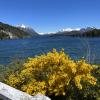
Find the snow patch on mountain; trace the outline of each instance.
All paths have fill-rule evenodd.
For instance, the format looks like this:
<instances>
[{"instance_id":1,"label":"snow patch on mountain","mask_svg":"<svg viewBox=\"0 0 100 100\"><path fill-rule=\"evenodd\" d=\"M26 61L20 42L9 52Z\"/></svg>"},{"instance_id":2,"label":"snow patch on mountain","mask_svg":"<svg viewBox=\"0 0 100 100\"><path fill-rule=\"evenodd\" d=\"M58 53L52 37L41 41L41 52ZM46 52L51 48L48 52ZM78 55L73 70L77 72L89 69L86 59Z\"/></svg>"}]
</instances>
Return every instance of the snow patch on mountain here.
<instances>
[{"instance_id":1,"label":"snow patch on mountain","mask_svg":"<svg viewBox=\"0 0 100 100\"><path fill-rule=\"evenodd\" d=\"M67 28L60 30L63 31L69 31L67 32L76 31L80 31L80 28Z\"/></svg>"},{"instance_id":2,"label":"snow patch on mountain","mask_svg":"<svg viewBox=\"0 0 100 100\"><path fill-rule=\"evenodd\" d=\"M16 27L28 33L33 36L34 35L38 35L38 34L33 28L23 24L20 24L16 25Z\"/></svg>"},{"instance_id":3,"label":"snow patch on mountain","mask_svg":"<svg viewBox=\"0 0 100 100\"><path fill-rule=\"evenodd\" d=\"M16 27L25 28L23 29L28 28L32 29L32 28L26 25L22 24L18 24L17 26L16 24Z\"/></svg>"}]
</instances>

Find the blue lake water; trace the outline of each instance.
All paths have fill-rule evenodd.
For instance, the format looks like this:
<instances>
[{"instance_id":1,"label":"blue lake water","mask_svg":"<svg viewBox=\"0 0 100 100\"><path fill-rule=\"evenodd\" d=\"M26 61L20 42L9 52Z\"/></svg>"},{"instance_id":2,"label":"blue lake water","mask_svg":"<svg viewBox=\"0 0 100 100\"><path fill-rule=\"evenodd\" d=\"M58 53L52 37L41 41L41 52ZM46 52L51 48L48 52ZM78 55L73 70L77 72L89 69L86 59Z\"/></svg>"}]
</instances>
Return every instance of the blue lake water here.
<instances>
[{"instance_id":1,"label":"blue lake water","mask_svg":"<svg viewBox=\"0 0 100 100\"><path fill-rule=\"evenodd\" d=\"M8 40L1 40L0 43L0 64L6 64L10 63L11 60L15 58L22 58L33 57L33 56L42 54L52 50L52 48L56 48L58 51L62 49L60 48L64 48L66 53L68 53L72 58L76 60L77 59L84 57L90 62L93 63L100 63L100 38L79 38L73 37L61 36L53 37L45 36L41 36L39 37L35 37L28 39L24 39Z\"/></svg>"}]
</instances>

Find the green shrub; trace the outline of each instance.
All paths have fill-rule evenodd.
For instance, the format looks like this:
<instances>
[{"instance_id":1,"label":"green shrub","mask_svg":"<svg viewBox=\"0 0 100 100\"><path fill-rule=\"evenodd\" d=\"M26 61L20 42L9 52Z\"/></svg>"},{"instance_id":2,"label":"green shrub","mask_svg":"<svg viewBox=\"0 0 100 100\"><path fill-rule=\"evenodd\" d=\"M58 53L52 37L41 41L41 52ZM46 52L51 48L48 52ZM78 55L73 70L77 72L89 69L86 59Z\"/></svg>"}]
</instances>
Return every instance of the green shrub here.
<instances>
[{"instance_id":1,"label":"green shrub","mask_svg":"<svg viewBox=\"0 0 100 100\"><path fill-rule=\"evenodd\" d=\"M87 88L89 87L94 88L94 87L96 84L96 78L94 78L91 72L92 71L96 68L93 65L89 64L83 59L76 61L72 60L67 54L65 54L63 50L59 52L58 52L54 49L53 51L49 52L46 54L32 58L28 58L28 59L23 65L19 71L19 69L12 73L10 75L6 81L7 83L8 84L16 88L28 93L28 94L35 95L38 93L40 93L53 97L61 96L67 99L67 100L71 99L75 100L82 99L84 100L85 93L84 93ZM85 100L89 97L87 96L86 95Z\"/></svg>"}]
</instances>

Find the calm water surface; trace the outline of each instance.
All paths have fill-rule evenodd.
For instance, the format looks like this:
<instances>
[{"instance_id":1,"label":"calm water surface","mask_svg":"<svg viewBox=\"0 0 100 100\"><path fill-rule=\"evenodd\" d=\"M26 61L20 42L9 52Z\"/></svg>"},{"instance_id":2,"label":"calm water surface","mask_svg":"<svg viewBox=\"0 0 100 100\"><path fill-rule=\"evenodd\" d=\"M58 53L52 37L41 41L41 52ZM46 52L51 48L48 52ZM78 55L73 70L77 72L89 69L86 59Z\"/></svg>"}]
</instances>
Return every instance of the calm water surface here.
<instances>
[{"instance_id":1,"label":"calm water surface","mask_svg":"<svg viewBox=\"0 0 100 100\"><path fill-rule=\"evenodd\" d=\"M45 36L42 36L38 37L34 37L29 39L25 39L9 40L1 40L0 43L0 64L6 64L10 63L11 60L15 58L26 58L30 56L31 57L45 53L46 53L51 50L53 49L51 48L56 48L58 51L62 49L60 48L64 48L66 53L68 53L72 58L76 60L77 59L84 57L90 62L93 63L100 63L100 38L81 38L71 37L61 36L53 37Z\"/></svg>"}]
</instances>

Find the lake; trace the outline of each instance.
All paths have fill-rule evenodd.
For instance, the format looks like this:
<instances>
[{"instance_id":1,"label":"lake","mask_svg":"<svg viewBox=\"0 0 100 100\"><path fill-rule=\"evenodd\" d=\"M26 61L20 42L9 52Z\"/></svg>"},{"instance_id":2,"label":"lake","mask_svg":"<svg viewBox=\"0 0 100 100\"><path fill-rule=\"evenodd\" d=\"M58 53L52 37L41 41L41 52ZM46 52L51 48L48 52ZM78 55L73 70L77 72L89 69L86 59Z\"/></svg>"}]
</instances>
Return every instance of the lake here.
<instances>
[{"instance_id":1,"label":"lake","mask_svg":"<svg viewBox=\"0 0 100 100\"><path fill-rule=\"evenodd\" d=\"M46 36L37 36L39 37L35 37L28 39L24 39L8 40L1 40L0 43L0 64L6 64L10 63L13 59L18 58L24 59L25 58L30 57L34 57L34 56L42 54L52 50L54 48L56 48L58 51L62 49L63 47L65 51L65 52L71 56L72 58L76 60L81 58L84 57L91 63L93 63L100 64L100 38L79 38L75 37L59 36L54 37Z\"/></svg>"}]
</instances>

